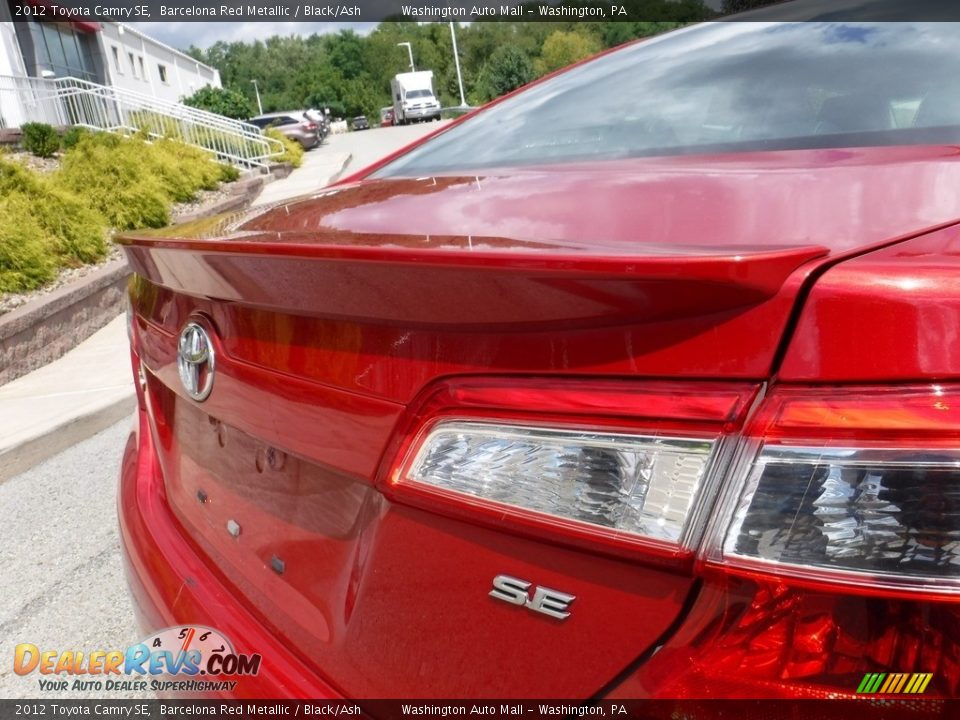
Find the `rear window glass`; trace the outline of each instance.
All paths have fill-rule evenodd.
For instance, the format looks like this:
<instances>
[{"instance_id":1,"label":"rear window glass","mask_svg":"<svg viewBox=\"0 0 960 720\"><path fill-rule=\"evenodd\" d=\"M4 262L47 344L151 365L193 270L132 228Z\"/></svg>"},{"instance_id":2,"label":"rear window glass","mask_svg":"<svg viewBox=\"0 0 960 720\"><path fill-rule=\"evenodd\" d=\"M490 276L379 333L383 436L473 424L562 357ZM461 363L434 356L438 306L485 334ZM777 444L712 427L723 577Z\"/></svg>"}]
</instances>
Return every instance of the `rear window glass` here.
<instances>
[{"instance_id":1,"label":"rear window glass","mask_svg":"<svg viewBox=\"0 0 960 720\"><path fill-rule=\"evenodd\" d=\"M382 168L375 177L587 160L692 153L701 154L766 150L960 142L960 27L955 23L867 24L794 23L778 25L756 23L722 23L699 26L632 45L562 74L482 112Z\"/></svg>"}]
</instances>

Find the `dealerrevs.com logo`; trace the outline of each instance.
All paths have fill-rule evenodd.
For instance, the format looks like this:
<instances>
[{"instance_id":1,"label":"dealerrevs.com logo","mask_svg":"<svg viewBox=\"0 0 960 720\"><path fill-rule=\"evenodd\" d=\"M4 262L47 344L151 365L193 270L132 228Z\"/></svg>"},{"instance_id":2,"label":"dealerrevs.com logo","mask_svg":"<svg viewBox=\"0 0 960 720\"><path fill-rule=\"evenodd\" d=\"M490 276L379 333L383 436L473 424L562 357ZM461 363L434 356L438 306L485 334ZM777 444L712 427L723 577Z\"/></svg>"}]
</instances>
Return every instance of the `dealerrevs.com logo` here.
<instances>
[{"instance_id":1,"label":"dealerrevs.com logo","mask_svg":"<svg viewBox=\"0 0 960 720\"><path fill-rule=\"evenodd\" d=\"M165 629L124 650L62 651L42 649L31 643L19 643L14 650L14 670L17 675L26 676L37 673L40 691L78 690L83 691L205 692L233 691L241 676L254 676L260 672L261 655L236 653L229 639L217 630L201 626L179 626Z\"/></svg>"}]
</instances>

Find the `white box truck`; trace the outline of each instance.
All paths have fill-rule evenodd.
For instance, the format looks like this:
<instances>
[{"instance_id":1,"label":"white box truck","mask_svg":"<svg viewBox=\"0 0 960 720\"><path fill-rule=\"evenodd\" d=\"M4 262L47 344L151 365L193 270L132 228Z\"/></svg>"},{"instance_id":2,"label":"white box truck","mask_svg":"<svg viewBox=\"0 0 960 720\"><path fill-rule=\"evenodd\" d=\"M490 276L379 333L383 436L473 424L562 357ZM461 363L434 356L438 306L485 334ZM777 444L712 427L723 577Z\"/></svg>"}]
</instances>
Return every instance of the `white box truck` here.
<instances>
[{"instance_id":1,"label":"white box truck","mask_svg":"<svg viewBox=\"0 0 960 720\"><path fill-rule=\"evenodd\" d=\"M434 93L432 84L433 76L433 71L418 71L398 74L391 80L395 124L402 125L412 122L435 119L440 121L441 115L441 106Z\"/></svg>"}]
</instances>

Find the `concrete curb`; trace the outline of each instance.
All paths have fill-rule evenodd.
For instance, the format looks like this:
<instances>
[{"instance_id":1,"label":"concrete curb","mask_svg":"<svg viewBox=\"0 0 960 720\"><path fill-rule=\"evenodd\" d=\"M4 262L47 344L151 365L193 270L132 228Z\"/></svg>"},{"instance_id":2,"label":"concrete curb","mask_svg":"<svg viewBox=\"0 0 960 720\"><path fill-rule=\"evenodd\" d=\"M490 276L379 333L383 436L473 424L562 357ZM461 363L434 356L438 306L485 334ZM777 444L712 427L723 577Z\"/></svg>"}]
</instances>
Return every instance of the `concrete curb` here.
<instances>
[{"instance_id":1,"label":"concrete curb","mask_svg":"<svg viewBox=\"0 0 960 720\"><path fill-rule=\"evenodd\" d=\"M91 412L79 415L29 440L0 451L0 483L32 468L47 459L94 435L130 415L136 407L136 393L132 389L128 396L114 400Z\"/></svg>"}]
</instances>

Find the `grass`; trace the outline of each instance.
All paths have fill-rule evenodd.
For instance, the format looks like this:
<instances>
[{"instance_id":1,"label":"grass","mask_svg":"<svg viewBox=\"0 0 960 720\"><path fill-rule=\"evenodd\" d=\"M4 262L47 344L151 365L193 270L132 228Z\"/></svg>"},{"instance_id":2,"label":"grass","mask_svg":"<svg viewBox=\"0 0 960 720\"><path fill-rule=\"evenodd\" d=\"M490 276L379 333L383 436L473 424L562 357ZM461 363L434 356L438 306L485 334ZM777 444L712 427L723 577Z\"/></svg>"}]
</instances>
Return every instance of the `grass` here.
<instances>
[{"instance_id":1,"label":"grass","mask_svg":"<svg viewBox=\"0 0 960 720\"><path fill-rule=\"evenodd\" d=\"M71 146L63 154L59 171L43 175L0 155L0 293L30 291L54 279L61 268L99 262L108 252L107 229L127 230L145 227L160 227L168 224L173 204L194 199L199 191L216 188L220 182L238 179L237 169L217 163L207 152L171 139L148 141L141 137L125 137L104 133L77 133Z\"/></svg>"}]
</instances>

